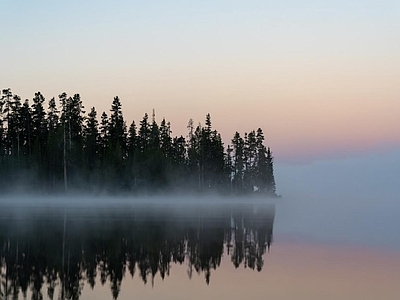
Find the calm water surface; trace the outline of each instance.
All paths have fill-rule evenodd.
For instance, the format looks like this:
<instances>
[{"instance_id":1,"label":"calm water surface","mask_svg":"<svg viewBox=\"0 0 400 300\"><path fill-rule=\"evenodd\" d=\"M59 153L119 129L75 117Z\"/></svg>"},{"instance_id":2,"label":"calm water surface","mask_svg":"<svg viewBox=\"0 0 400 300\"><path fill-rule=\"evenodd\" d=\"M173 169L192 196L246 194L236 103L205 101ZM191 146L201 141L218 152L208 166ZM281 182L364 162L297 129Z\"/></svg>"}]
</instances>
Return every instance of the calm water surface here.
<instances>
[{"instance_id":1,"label":"calm water surface","mask_svg":"<svg viewBox=\"0 0 400 300\"><path fill-rule=\"evenodd\" d=\"M95 205L77 201L67 207L60 203L44 201L33 206L14 201L1 205L0 217L1 275L0 299L241 299L246 297L276 299L375 299L379 297L396 300L399 294L400 270L400 251L397 229L400 224L395 212L371 203L361 208L351 201L341 201L328 205L316 199L294 200L285 198L273 202L243 199L232 201L221 200L203 201L160 201L136 203L121 202L111 205L106 201Z\"/></svg>"}]
</instances>

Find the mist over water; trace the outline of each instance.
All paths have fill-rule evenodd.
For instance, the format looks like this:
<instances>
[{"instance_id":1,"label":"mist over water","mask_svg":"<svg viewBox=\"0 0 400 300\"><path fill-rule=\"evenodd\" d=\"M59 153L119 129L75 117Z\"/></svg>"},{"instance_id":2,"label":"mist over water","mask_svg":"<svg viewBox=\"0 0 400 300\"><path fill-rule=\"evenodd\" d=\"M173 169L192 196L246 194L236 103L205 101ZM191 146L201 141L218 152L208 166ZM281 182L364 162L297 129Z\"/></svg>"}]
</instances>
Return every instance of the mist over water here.
<instances>
[{"instance_id":1,"label":"mist over water","mask_svg":"<svg viewBox=\"0 0 400 300\"><path fill-rule=\"evenodd\" d=\"M400 153L394 151L384 155L372 154L353 158L319 161L309 164L276 164L277 193L283 198L273 198L250 196L236 197L212 195L119 196L71 194L65 195L8 195L0 200L0 227L2 243L3 278L16 283L12 276L19 268L29 273L29 277L18 277L20 288L33 297L39 296L38 286L43 295L64 295L66 299L79 294L84 300L93 293L104 299L129 297L137 293L148 296L146 291L137 287L149 283L147 288L158 293L169 286L169 295L177 296L169 284L181 284L189 280L194 287L206 288L203 293L212 292L216 285L231 285L236 275L244 279L241 284L249 286L258 282L257 274L269 284L283 274L282 280L288 280L287 287L273 290L278 294L289 286L296 291L296 285L290 283L291 273L296 273L304 260L313 268L301 271L313 281L321 280L321 286L333 287L336 283L324 273L339 269L338 277L348 276L349 284L363 280L373 280L374 284L362 287L353 298L343 298L339 288L329 293L343 299L373 299L359 295L387 292L390 297L394 292L396 284L379 283L389 276L395 280L394 274L400 270L400 240L398 236L400 206L399 201L400 190L395 176L400 173ZM370 279L364 277L367 272L353 273L364 269L368 261L381 270ZM321 294L317 287L307 288L307 281L300 287L307 290L306 295L313 294L316 300ZM53 279L40 283L34 280L45 274ZM238 300L238 291L229 296ZM243 273L243 269L249 269L256 273ZM373 256L367 251L374 251L379 255ZM333 264L322 267L327 261ZM226 278L221 280L221 274L226 274ZM287 265L282 266L281 258ZM70 269L66 268L68 260Z\"/></svg>"},{"instance_id":2,"label":"mist over water","mask_svg":"<svg viewBox=\"0 0 400 300\"><path fill-rule=\"evenodd\" d=\"M400 249L400 241L397 231L400 226L400 186L397 181L400 173L400 151L396 150L388 152L359 155L360 156L333 160L319 161L309 164L277 165L276 170L276 177L279 184L279 192L285 197L277 207L276 229L277 239L283 235L291 236L292 240L297 236L310 241L333 244L347 244L378 248Z\"/></svg>"}]
</instances>

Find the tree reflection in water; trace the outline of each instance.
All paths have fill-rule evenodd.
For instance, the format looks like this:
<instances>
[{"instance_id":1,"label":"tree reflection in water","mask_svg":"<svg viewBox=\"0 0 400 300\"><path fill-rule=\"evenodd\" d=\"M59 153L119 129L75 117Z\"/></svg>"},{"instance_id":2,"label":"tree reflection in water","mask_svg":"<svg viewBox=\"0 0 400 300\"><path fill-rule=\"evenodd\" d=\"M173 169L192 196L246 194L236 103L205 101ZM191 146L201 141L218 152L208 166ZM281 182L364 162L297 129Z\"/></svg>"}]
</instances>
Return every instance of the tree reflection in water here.
<instances>
[{"instance_id":1,"label":"tree reflection in water","mask_svg":"<svg viewBox=\"0 0 400 300\"><path fill-rule=\"evenodd\" d=\"M45 209L33 208L23 212L15 208L2 207L0 215L0 298L18 299L20 292L26 297L29 290L33 299L42 299L45 292L51 300L57 293L59 299L78 299L85 283L94 288L98 279L101 284L110 283L113 298L117 299L123 279L127 272L133 277L136 272L145 284L150 280L154 285L154 278L158 272L162 279L170 275L171 263L187 264L189 278L194 272L204 274L207 285L210 281L211 271L220 266L222 256L225 250L236 268L241 266L261 271L263 264L263 256L272 243L273 227L275 207L270 205L225 205L201 207L192 205L178 209L166 206L134 206L115 208L106 207L94 209L84 208L49 208Z\"/></svg>"}]
</instances>

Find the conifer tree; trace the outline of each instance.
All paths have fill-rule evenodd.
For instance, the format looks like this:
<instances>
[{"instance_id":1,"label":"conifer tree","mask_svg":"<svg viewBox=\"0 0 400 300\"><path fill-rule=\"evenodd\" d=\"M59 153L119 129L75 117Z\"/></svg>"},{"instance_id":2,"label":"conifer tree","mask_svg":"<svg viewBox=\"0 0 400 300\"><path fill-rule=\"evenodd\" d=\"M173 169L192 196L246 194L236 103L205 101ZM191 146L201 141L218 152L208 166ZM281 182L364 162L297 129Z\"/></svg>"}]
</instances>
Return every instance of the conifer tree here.
<instances>
[{"instance_id":1,"label":"conifer tree","mask_svg":"<svg viewBox=\"0 0 400 300\"><path fill-rule=\"evenodd\" d=\"M9 123L8 134L11 145L11 156L14 161L18 161L18 166L14 165L15 168L19 168L19 162L21 151L21 132L22 122L20 113L21 111L21 99L18 95L14 95L10 104L10 108Z\"/></svg>"},{"instance_id":2,"label":"conifer tree","mask_svg":"<svg viewBox=\"0 0 400 300\"><path fill-rule=\"evenodd\" d=\"M126 168L128 176L128 180L130 183L131 188L137 189L138 164L138 141L137 130L135 122L133 120L129 128L127 142L127 161Z\"/></svg>"},{"instance_id":3,"label":"conifer tree","mask_svg":"<svg viewBox=\"0 0 400 300\"><path fill-rule=\"evenodd\" d=\"M100 150L99 155L100 153L100 159L104 162L105 162L107 158L106 157L109 141L109 129L108 116L104 111L101 116L100 131L100 140L99 144Z\"/></svg>"},{"instance_id":4,"label":"conifer tree","mask_svg":"<svg viewBox=\"0 0 400 300\"><path fill-rule=\"evenodd\" d=\"M58 96L61 104L62 110L61 119L63 134L63 144L62 142L63 148L63 176L64 188L66 192L68 189L68 168L69 170L68 163L68 148L70 148L67 143L68 139L68 128L71 127L67 125L70 124L70 123L68 115L68 111L67 94L64 92ZM69 145L71 142L69 138L69 140Z\"/></svg>"},{"instance_id":5,"label":"conifer tree","mask_svg":"<svg viewBox=\"0 0 400 300\"><path fill-rule=\"evenodd\" d=\"M155 118L155 110L153 109L152 117L152 121L150 126L149 141L148 156L147 161L147 165L149 173L149 179L152 186L157 188L165 185L167 180L166 175L166 170L165 159L163 159L163 155L160 146L160 130Z\"/></svg>"},{"instance_id":6,"label":"conifer tree","mask_svg":"<svg viewBox=\"0 0 400 300\"><path fill-rule=\"evenodd\" d=\"M201 187L200 159L200 157L199 126L198 126L195 131L193 119L189 119L187 127L188 131L188 138L186 147L187 149L187 170L188 174L187 175L189 186L194 189L196 188L200 189Z\"/></svg>"},{"instance_id":7,"label":"conifer tree","mask_svg":"<svg viewBox=\"0 0 400 300\"><path fill-rule=\"evenodd\" d=\"M97 117L97 113L95 107L92 107L87 119L86 120L86 125L84 129L85 143L85 156L87 159L87 167L90 172L93 172L95 168L98 161L99 149L99 134Z\"/></svg>"},{"instance_id":8,"label":"conifer tree","mask_svg":"<svg viewBox=\"0 0 400 300\"><path fill-rule=\"evenodd\" d=\"M122 111L122 106L118 96L115 96L111 107L111 111L109 123L109 146L114 150L119 147L121 150L120 157L117 159L121 159L126 156L125 150L126 152L126 127L123 116Z\"/></svg>"},{"instance_id":9,"label":"conifer tree","mask_svg":"<svg viewBox=\"0 0 400 300\"><path fill-rule=\"evenodd\" d=\"M122 188L125 184L125 171L126 147L126 125L123 118L122 110L122 106L120 100L117 95L113 100L110 112L111 112L108 126L109 130L109 134L108 149L109 153L108 156L110 160L109 163L110 163L109 176L111 180L111 186L114 190L118 185L118 188Z\"/></svg>"},{"instance_id":10,"label":"conifer tree","mask_svg":"<svg viewBox=\"0 0 400 300\"><path fill-rule=\"evenodd\" d=\"M63 145L63 127L60 123L60 113L57 107L56 102L54 97L49 100L48 106L48 110L46 123L47 123L48 138L46 143L46 147L47 159L46 157L47 175L50 189L53 190L57 188L57 181L62 177L63 163L63 147L60 145Z\"/></svg>"},{"instance_id":11,"label":"conifer tree","mask_svg":"<svg viewBox=\"0 0 400 300\"><path fill-rule=\"evenodd\" d=\"M244 167L244 140L239 136L241 135L237 132L236 132L232 140L233 154L233 187L235 192L240 193L243 191L244 187L243 179L244 175L243 173Z\"/></svg>"},{"instance_id":12,"label":"conifer tree","mask_svg":"<svg viewBox=\"0 0 400 300\"><path fill-rule=\"evenodd\" d=\"M31 111L28 98L26 99L22 105L20 109L21 125L22 150L22 154L28 159L25 160L29 160L32 150L31 146L32 142L31 135L32 137L31 127L32 129L32 122Z\"/></svg>"},{"instance_id":13,"label":"conifer tree","mask_svg":"<svg viewBox=\"0 0 400 300\"><path fill-rule=\"evenodd\" d=\"M148 120L148 115L149 114L145 113L143 118L140 122L138 141L139 150L143 157L144 157L149 146L150 140L150 131L151 133L150 126Z\"/></svg>"},{"instance_id":14,"label":"conifer tree","mask_svg":"<svg viewBox=\"0 0 400 300\"><path fill-rule=\"evenodd\" d=\"M269 147L268 147L267 151L266 162L268 168L267 171L267 181L266 183L267 193L271 195L276 195L276 187L274 175L273 158L272 153Z\"/></svg>"},{"instance_id":15,"label":"conifer tree","mask_svg":"<svg viewBox=\"0 0 400 300\"><path fill-rule=\"evenodd\" d=\"M68 122L67 130L69 139L69 154L70 178L75 187L82 185L81 174L82 176L82 168L85 164L83 154L84 140L83 136L84 120L84 113L85 113L83 104L79 94L74 94L74 96L67 99L66 115L65 117Z\"/></svg>"},{"instance_id":16,"label":"conifer tree","mask_svg":"<svg viewBox=\"0 0 400 300\"><path fill-rule=\"evenodd\" d=\"M32 131L31 137L33 145L32 150L33 159L36 163L35 167L38 175L38 183L43 184L43 180L45 176L42 169L46 162L47 157L46 148L47 135L48 135L47 129L46 118L46 114L45 110L43 106L45 99L43 95L39 92L36 92L33 101L31 111L32 126L31 133Z\"/></svg>"},{"instance_id":17,"label":"conifer tree","mask_svg":"<svg viewBox=\"0 0 400 300\"><path fill-rule=\"evenodd\" d=\"M172 154L172 142L170 125L169 121L168 124L165 119L164 117L160 125L160 147L162 154L166 160L166 161L170 161L167 159L171 158Z\"/></svg>"},{"instance_id":18,"label":"conifer tree","mask_svg":"<svg viewBox=\"0 0 400 300\"><path fill-rule=\"evenodd\" d=\"M128 157L133 157L138 146L137 143L138 143L137 130L135 122L133 120L129 128L128 133L127 143Z\"/></svg>"},{"instance_id":19,"label":"conifer tree","mask_svg":"<svg viewBox=\"0 0 400 300\"><path fill-rule=\"evenodd\" d=\"M11 152L11 144L9 132L10 123L10 119L12 98L12 93L10 88L6 89L3 89L2 93L1 102L2 111L5 116L4 121L6 125L5 126L6 130L5 141L5 152L6 156L9 156Z\"/></svg>"}]
</instances>

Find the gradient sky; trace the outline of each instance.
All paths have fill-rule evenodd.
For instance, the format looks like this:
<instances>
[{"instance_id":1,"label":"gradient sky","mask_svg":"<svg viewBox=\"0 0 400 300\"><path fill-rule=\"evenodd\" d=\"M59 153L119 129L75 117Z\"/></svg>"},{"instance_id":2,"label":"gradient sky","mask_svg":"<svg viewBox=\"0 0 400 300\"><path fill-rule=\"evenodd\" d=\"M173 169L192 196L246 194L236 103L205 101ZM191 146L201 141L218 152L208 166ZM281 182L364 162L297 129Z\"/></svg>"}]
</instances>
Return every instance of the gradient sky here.
<instances>
[{"instance_id":1,"label":"gradient sky","mask_svg":"<svg viewBox=\"0 0 400 300\"><path fill-rule=\"evenodd\" d=\"M113 96L119 95L122 102L124 115L128 125L133 119L137 122L155 107L158 121L164 116L172 123L173 135L186 135L186 126L189 118L202 123L207 112L211 113L213 124L227 143L236 131L243 132L260 127L264 129L268 145L272 147L277 161L284 162L347 156L375 150L400 149L400 1L293 1L189 1L19 1L3 0L0 4L2 15L0 30L2 40L0 50L1 64L0 80L1 88L10 88L24 99L31 99L36 91L41 91L47 99L66 91L69 95L80 93L87 110L94 105L99 113L109 111Z\"/></svg>"}]
</instances>

